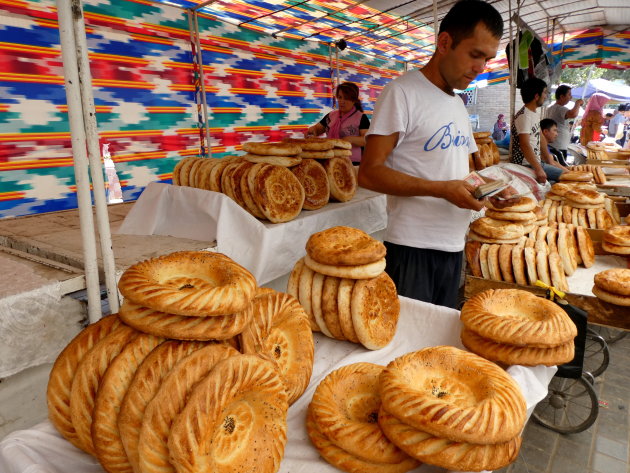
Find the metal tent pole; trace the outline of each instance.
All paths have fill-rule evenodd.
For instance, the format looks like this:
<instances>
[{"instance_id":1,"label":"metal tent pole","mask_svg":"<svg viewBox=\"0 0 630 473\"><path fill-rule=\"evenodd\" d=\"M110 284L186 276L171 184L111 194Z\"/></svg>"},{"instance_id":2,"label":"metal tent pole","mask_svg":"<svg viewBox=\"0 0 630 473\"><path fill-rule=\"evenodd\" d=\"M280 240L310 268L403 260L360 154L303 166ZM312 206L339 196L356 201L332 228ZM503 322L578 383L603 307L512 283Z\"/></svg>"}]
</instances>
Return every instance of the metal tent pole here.
<instances>
[{"instance_id":1,"label":"metal tent pole","mask_svg":"<svg viewBox=\"0 0 630 473\"><path fill-rule=\"evenodd\" d=\"M208 109L205 86L205 78L203 68L204 67L202 50L201 46L198 21L198 16L197 11L192 11L189 15L192 15L192 29L194 33L194 40L196 47L201 89L201 94L204 116L204 124L206 139L206 145L207 157L211 157L211 146ZM189 17L189 27L191 23L190 16Z\"/></svg>"},{"instance_id":2,"label":"metal tent pole","mask_svg":"<svg viewBox=\"0 0 630 473\"><path fill-rule=\"evenodd\" d=\"M109 305L112 313L117 313L120 307L117 287L115 261L113 249L110 224L104 186L103 171L100 157L99 142L92 85L92 80L89 62L87 41L81 0L72 0L73 17L79 73L79 82L82 101L83 119L87 137L87 145L96 214L97 225L104 270L105 282Z\"/></svg>"},{"instance_id":3,"label":"metal tent pole","mask_svg":"<svg viewBox=\"0 0 630 473\"><path fill-rule=\"evenodd\" d=\"M70 2L66 0L56 0L64 74L64 79L68 108L75 176L77 190L79 214L84 256L84 268L87 288L88 308L88 315L91 323L98 321L102 315L100 297L100 291L94 225L91 201L85 130L83 122L81 96L79 88L79 78L72 18L73 10Z\"/></svg>"}]
</instances>

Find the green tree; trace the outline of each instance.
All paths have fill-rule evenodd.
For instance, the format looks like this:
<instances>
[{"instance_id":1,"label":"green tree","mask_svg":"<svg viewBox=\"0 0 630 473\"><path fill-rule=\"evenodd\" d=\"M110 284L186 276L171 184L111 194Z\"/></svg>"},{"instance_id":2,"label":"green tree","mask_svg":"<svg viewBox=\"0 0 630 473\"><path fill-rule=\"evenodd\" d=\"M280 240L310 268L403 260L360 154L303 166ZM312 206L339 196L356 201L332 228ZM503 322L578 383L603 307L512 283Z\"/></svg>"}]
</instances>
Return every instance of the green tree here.
<instances>
[{"instance_id":1,"label":"green tree","mask_svg":"<svg viewBox=\"0 0 630 473\"><path fill-rule=\"evenodd\" d=\"M569 84L575 86L583 86L589 78L592 79L601 78L613 81L619 79L623 80L626 85L630 85L630 69L620 70L599 68L594 65L577 68L564 68L560 76L558 83Z\"/></svg>"}]
</instances>

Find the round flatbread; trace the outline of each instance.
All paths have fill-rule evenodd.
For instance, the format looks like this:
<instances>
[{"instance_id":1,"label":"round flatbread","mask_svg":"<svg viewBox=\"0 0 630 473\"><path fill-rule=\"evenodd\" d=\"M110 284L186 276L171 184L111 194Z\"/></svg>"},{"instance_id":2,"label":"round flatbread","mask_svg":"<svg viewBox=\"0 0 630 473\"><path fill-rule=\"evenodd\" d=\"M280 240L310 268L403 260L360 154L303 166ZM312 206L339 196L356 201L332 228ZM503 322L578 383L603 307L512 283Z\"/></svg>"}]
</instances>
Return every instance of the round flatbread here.
<instances>
[{"instance_id":1,"label":"round flatbread","mask_svg":"<svg viewBox=\"0 0 630 473\"><path fill-rule=\"evenodd\" d=\"M476 241L470 240L465 243L465 254L467 262L471 272L474 277L482 277L481 267L480 262L480 249L483 243Z\"/></svg>"},{"instance_id":2,"label":"round flatbread","mask_svg":"<svg viewBox=\"0 0 630 473\"><path fill-rule=\"evenodd\" d=\"M246 142L242 144L242 149L247 152L255 155L276 156L296 156L303 150L299 145L290 143L274 142L258 143L260 142Z\"/></svg>"},{"instance_id":3,"label":"round flatbread","mask_svg":"<svg viewBox=\"0 0 630 473\"><path fill-rule=\"evenodd\" d=\"M298 139L300 138L287 138L283 139L283 142L293 144L300 146L302 151L323 151L331 149L335 147L337 140L333 139L321 138L313 137Z\"/></svg>"},{"instance_id":4,"label":"round flatbread","mask_svg":"<svg viewBox=\"0 0 630 473\"><path fill-rule=\"evenodd\" d=\"M624 296L630 296L630 269L620 268L611 268L597 273L594 277L594 282L596 286L608 292Z\"/></svg>"},{"instance_id":5,"label":"round flatbread","mask_svg":"<svg viewBox=\"0 0 630 473\"><path fill-rule=\"evenodd\" d=\"M313 316L322 333L330 338L334 338L328 328L323 317L322 304L323 283L326 276L320 273L314 273L312 282L311 295L311 308Z\"/></svg>"},{"instance_id":6,"label":"round flatbread","mask_svg":"<svg viewBox=\"0 0 630 473\"><path fill-rule=\"evenodd\" d=\"M329 265L355 266L373 263L385 257L386 249L383 243L375 239L360 229L344 226L335 226L311 235L306 244L306 250L309 257L322 264Z\"/></svg>"},{"instance_id":7,"label":"round flatbread","mask_svg":"<svg viewBox=\"0 0 630 473\"><path fill-rule=\"evenodd\" d=\"M630 307L630 296L622 295L613 293L605 290L597 286L593 286L592 291L594 295L600 299L615 305Z\"/></svg>"},{"instance_id":8,"label":"round flatbread","mask_svg":"<svg viewBox=\"0 0 630 473\"><path fill-rule=\"evenodd\" d=\"M303 159L330 159L336 156L333 149L328 150L318 151L302 151L298 156Z\"/></svg>"},{"instance_id":9,"label":"round flatbread","mask_svg":"<svg viewBox=\"0 0 630 473\"><path fill-rule=\"evenodd\" d=\"M354 343L359 343L359 339L355 331L352 319L351 304L352 294L356 279L341 279L338 290L337 298L338 316L343 335L348 340Z\"/></svg>"},{"instance_id":10,"label":"round flatbread","mask_svg":"<svg viewBox=\"0 0 630 473\"><path fill-rule=\"evenodd\" d=\"M335 157L324 162L324 167L328 176L330 187L331 197L341 202L345 202L351 200L355 195L357 187L357 178L352 163L349 158Z\"/></svg>"},{"instance_id":11,"label":"round flatbread","mask_svg":"<svg viewBox=\"0 0 630 473\"><path fill-rule=\"evenodd\" d=\"M392 340L395 334L400 313L400 305L395 284L387 273L383 272L378 277L371 279L358 280L355 284L352 292L351 305L351 311L353 327L362 345L371 350L376 350L384 347Z\"/></svg>"},{"instance_id":12,"label":"round flatbread","mask_svg":"<svg viewBox=\"0 0 630 473\"><path fill-rule=\"evenodd\" d=\"M359 279L368 279L376 277L384 271L386 265L385 258L383 258L372 263L361 265L347 266L349 265L328 265L320 263L314 260L307 254L305 257L305 264L314 271L324 274L328 276L333 276L342 278Z\"/></svg>"},{"instance_id":13,"label":"round flatbread","mask_svg":"<svg viewBox=\"0 0 630 473\"><path fill-rule=\"evenodd\" d=\"M323 207L328 203L330 196L330 187L327 175L323 166L315 160L311 159L304 159L301 163L291 168L291 172L295 175L305 191L305 199L302 207L307 210L315 210Z\"/></svg>"},{"instance_id":14,"label":"round flatbread","mask_svg":"<svg viewBox=\"0 0 630 473\"><path fill-rule=\"evenodd\" d=\"M333 338L340 340L346 340L340 324L338 312L338 292L341 279L333 276L325 276L325 277L322 289L322 315L325 324Z\"/></svg>"},{"instance_id":15,"label":"round flatbread","mask_svg":"<svg viewBox=\"0 0 630 473\"><path fill-rule=\"evenodd\" d=\"M297 156L286 156L264 155L260 155L248 153L244 155L244 159L252 163L264 163L279 166L286 167L290 167L298 165L302 160L301 154Z\"/></svg>"},{"instance_id":16,"label":"round flatbread","mask_svg":"<svg viewBox=\"0 0 630 473\"><path fill-rule=\"evenodd\" d=\"M261 211L265 216L269 220L273 223L287 222L298 216L302 208L305 197L304 189L293 173L284 167L270 165L262 168L254 175L254 190L252 194Z\"/></svg>"}]
</instances>

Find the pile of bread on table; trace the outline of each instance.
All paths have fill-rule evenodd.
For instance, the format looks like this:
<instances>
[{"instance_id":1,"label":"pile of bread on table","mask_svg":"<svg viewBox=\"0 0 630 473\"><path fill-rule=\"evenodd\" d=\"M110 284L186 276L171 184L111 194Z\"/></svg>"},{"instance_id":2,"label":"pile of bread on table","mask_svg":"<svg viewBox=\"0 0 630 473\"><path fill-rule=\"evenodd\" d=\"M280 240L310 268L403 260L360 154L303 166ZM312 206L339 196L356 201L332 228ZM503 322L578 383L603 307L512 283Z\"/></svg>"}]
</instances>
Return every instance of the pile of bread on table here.
<instances>
[{"instance_id":1,"label":"pile of bread on table","mask_svg":"<svg viewBox=\"0 0 630 473\"><path fill-rule=\"evenodd\" d=\"M569 291L566 276L572 275L579 264L589 267L594 263L594 249L592 240L584 228L561 222L548 224L541 207L532 198L521 197L501 208L495 207L489 201L485 215L471 223L465 248L465 254L472 276L522 285L535 285L538 279L563 291Z\"/></svg>"},{"instance_id":2,"label":"pile of bread on table","mask_svg":"<svg viewBox=\"0 0 630 473\"><path fill-rule=\"evenodd\" d=\"M612 304L622 306L630 306L630 269L624 268L611 268L598 273L594 277L594 285L592 291L594 295L600 299ZM622 256L628 258L630 255L630 222L626 225L618 225L604 230L602 237L602 249L608 253Z\"/></svg>"},{"instance_id":3,"label":"pile of bread on table","mask_svg":"<svg viewBox=\"0 0 630 473\"><path fill-rule=\"evenodd\" d=\"M385 271L385 245L359 229L344 226L337 226L311 235L306 244L306 256L297 261L289 277L287 292L299 300L309 316L313 331L320 331L328 337L359 343L369 349L375 350L386 346L395 335L400 311L400 305L395 284Z\"/></svg>"},{"instance_id":4,"label":"pile of bread on table","mask_svg":"<svg viewBox=\"0 0 630 473\"><path fill-rule=\"evenodd\" d=\"M278 471L287 439L286 419L288 407L300 397L309 383L313 366L314 342L307 315L297 301L289 295L258 287L251 273L224 255L212 252L177 252L137 263L126 270L119 281L119 289L125 299L119 313L105 317L81 331L60 354L51 371L47 392L49 418L60 433L75 446L95 456L108 473L222 471L226 464L237 466L245 471Z\"/></svg>"},{"instance_id":5,"label":"pile of bread on table","mask_svg":"<svg viewBox=\"0 0 630 473\"><path fill-rule=\"evenodd\" d=\"M474 132L473 135L478 149L477 153L471 154L469 156L469 171L480 170L493 165L499 164L500 160L500 154L497 145L491 137L491 132Z\"/></svg>"},{"instance_id":6,"label":"pile of bread on table","mask_svg":"<svg viewBox=\"0 0 630 473\"><path fill-rule=\"evenodd\" d=\"M228 468L251 472L272 473L279 470L287 441L287 410L308 387L313 368L314 346L312 330L376 350L388 344L395 334L400 307L395 287L384 271L385 247L365 233L348 227L334 227L312 235L306 243L306 255L293 270L287 294L259 287L251 273L226 256L215 252L178 252L133 264L123 273L118 286L125 299L119 313L104 318L81 331L60 354L50 374L47 395L50 419L62 435L77 447L95 456L108 473L221 471ZM409 471L424 462L453 470L477 471L500 468L517 459L525 417L525 401L518 385L503 369L488 360L504 364L556 364L565 362L572 353L574 330L554 304L522 291L496 291L476 296L464 305L462 341L473 353L446 346L430 347L400 356L384 367L365 362L348 365L329 373L316 388L305 419L308 436L324 460L348 472Z\"/></svg>"},{"instance_id":7,"label":"pile of bread on table","mask_svg":"<svg viewBox=\"0 0 630 473\"><path fill-rule=\"evenodd\" d=\"M178 162L173 171L173 184L198 188L222 193L231 198L254 217L277 223L289 221L297 217L302 209L315 210L323 207L332 199L342 202L350 201L354 196L357 188L357 179L350 157L352 144L340 139L306 138L302 139L286 139L282 142L244 142L242 148L247 153L243 156L230 156L219 159L194 157L187 157Z\"/></svg>"}]
</instances>

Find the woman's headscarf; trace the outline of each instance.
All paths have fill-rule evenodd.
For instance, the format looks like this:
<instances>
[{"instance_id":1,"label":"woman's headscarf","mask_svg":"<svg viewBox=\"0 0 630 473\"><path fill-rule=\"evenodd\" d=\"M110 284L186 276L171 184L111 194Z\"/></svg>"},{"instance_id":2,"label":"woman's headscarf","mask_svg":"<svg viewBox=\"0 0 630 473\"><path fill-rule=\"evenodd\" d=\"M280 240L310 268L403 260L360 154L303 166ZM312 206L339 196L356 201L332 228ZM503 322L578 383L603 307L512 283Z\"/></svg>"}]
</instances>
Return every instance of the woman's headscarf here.
<instances>
[{"instance_id":1,"label":"woman's headscarf","mask_svg":"<svg viewBox=\"0 0 630 473\"><path fill-rule=\"evenodd\" d=\"M600 93L594 93L590 98L586 107L585 112L585 116L591 111L595 111L603 114L603 108L606 103L610 100L610 97L604 94Z\"/></svg>"}]
</instances>

